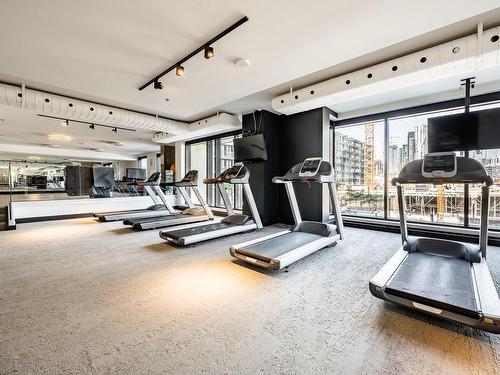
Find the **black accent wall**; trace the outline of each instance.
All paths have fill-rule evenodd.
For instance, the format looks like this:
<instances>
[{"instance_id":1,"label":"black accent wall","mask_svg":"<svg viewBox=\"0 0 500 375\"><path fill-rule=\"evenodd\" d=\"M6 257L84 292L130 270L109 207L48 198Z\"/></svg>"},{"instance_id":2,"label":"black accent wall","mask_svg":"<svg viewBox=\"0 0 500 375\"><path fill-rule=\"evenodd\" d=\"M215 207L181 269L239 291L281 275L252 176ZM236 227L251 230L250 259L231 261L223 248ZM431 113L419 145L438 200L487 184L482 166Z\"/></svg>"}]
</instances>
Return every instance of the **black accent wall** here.
<instances>
[{"instance_id":1,"label":"black accent wall","mask_svg":"<svg viewBox=\"0 0 500 375\"><path fill-rule=\"evenodd\" d=\"M280 174L284 174L294 165L301 162L308 157L322 157L322 142L323 108L317 109L288 116L284 116L284 121L279 136L281 141L280 156ZM307 220L322 221L322 190L321 185L317 184L295 183L294 186L297 199L303 220ZM293 219L286 193L282 192L285 188L281 186L282 193L279 197L280 201L279 205L280 209L279 217L281 222L289 223L293 223Z\"/></svg>"},{"instance_id":2,"label":"black accent wall","mask_svg":"<svg viewBox=\"0 0 500 375\"><path fill-rule=\"evenodd\" d=\"M271 182L272 178L280 174L280 137L282 116L266 111L256 111L255 114L248 114L243 116L242 122L243 136L248 135L252 135L256 130L259 134L259 123L260 125L260 133L263 133L266 141L268 160L264 162L247 163L245 164L250 171L250 184L263 225L267 225L279 222L279 191L282 187ZM249 215L249 212L245 201L244 208L244 212Z\"/></svg>"},{"instance_id":3,"label":"black accent wall","mask_svg":"<svg viewBox=\"0 0 500 375\"><path fill-rule=\"evenodd\" d=\"M246 164L251 173L250 183L264 226L278 222L293 224L293 218L284 186L272 183L272 178L279 175L283 175L294 165L309 157L321 157L323 153L323 137L326 116L324 107L288 116L275 114L267 111L261 111L243 116L243 135L255 130L254 117L258 126L261 122L261 132L265 136L268 153L268 161ZM294 183L294 187L303 220L313 220L322 221L323 213L322 205L323 195L321 186L317 184ZM248 212L245 206L243 211ZM262 121L259 120L262 113Z\"/></svg>"}]
</instances>

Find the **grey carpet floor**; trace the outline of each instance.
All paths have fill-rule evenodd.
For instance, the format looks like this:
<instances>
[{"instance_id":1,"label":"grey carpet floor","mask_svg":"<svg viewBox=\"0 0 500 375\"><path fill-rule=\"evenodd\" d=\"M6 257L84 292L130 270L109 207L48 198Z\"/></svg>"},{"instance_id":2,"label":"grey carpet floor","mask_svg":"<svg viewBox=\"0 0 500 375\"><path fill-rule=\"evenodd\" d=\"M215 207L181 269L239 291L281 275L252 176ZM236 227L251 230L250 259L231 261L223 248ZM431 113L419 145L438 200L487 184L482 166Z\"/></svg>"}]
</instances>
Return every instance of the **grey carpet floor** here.
<instances>
[{"instance_id":1,"label":"grey carpet floor","mask_svg":"<svg viewBox=\"0 0 500 375\"><path fill-rule=\"evenodd\" d=\"M340 245L320 251L292 265L288 272L268 273L233 261L228 254L229 245L259 237L263 233L251 233L228 237L185 248L170 247L159 238L157 231L131 232L120 223L96 223L90 218L20 225L18 231L0 232L0 374L385 374L500 374L500 337L481 332L392 305L370 295L367 282L398 248L400 240L397 234L347 228L347 238ZM490 248L489 263L498 289L500 289L500 248ZM263 231L269 233L278 229L268 228Z\"/></svg>"}]
</instances>

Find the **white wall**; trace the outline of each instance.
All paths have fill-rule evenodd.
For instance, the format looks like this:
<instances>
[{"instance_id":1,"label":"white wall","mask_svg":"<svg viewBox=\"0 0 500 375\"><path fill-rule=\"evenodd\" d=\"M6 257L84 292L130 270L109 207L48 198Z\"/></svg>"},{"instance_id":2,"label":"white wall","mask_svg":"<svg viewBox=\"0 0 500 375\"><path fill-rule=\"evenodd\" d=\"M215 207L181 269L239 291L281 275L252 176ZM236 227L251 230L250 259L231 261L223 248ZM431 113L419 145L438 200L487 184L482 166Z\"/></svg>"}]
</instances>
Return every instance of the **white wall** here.
<instances>
[{"instance_id":1,"label":"white wall","mask_svg":"<svg viewBox=\"0 0 500 375\"><path fill-rule=\"evenodd\" d=\"M153 200L147 196L139 196L135 197L126 197L99 199L73 199L42 201L32 201L12 202L12 211L14 219L31 218L39 218L64 215L87 214L96 212L115 211L139 209L146 208L154 204ZM175 201L173 196L166 196L171 204Z\"/></svg>"}]
</instances>

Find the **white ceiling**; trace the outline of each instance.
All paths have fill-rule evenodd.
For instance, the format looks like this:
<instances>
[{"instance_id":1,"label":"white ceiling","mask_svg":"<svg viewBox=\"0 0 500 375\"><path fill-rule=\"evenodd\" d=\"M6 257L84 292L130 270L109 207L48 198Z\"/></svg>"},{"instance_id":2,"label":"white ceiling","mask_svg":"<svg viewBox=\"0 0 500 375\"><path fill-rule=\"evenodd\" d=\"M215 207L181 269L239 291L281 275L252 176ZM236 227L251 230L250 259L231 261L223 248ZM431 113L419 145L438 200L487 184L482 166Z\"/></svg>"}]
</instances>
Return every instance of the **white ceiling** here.
<instances>
[{"instance_id":1,"label":"white ceiling","mask_svg":"<svg viewBox=\"0 0 500 375\"><path fill-rule=\"evenodd\" d=\"M12 0L3 3L0 15L0 79L29 83L37 88L77 95L83 99L93 99L152 112L182 120L194 120L208 111L214 111L235 100L406 40L498 7L498 0L453 0L443 1L427 0L402 2L395 0L362 1L344 0L324 0L306 1L268 0L238 1L224 0L204 1L200 0L168 1L161 0L123 1ZM173 72L163 79L165 90L147 89L141 93L136 88L244 15L248 16L250 20L215 44L216 58L206 61L201 54L185 64L186 74L179 78ZM239 57L249 58L251 64L248 69L239 69L232 63Z\"/></svg>"},{"instance_id":2,"label":"white ceiling","mask_svg":"<svg viewBox=\"0 0 500 375\"><path fill-rule=\"evenodd\" d=\"M404 53L422 44L437 43L439 38L456 37L456 33L470 33L472 24L499 6L498 0L426 0L401 2L396 0L361 1L345 0L288 1L284 0L254 0L250 1L212 0L163 1L159 0L128 1L5 0L0 13L0 81L18 84L25 83L30 87L55 93L189 121L223 110L235 113L244 113L260 108L269 108L271 96L284 92L289 84L302 85L330 77L341 70L353 70L366 63ZM48 144L45 134L61 125L23 116L1 107L0 118L7 118L6 124L0 124L0 143ZM67 129L76 140L66 147L102 148L107 152L117 152L116 147L103 144L100 140L115 137L126 144L120 151L127 156L156 149L150 140L151 134L110 134L104 129L90 133L84 127ZM174 71L163 78L164 90L154 90L151 86L142 92L136 88L244 15L251 19L215 44L215 57L207 62L201 54L184 64L186 71L184 77L176 77ZM233 62L239 57L249 58L251 65L246 69L238 69Z\"/></svg>"}]
</instances>

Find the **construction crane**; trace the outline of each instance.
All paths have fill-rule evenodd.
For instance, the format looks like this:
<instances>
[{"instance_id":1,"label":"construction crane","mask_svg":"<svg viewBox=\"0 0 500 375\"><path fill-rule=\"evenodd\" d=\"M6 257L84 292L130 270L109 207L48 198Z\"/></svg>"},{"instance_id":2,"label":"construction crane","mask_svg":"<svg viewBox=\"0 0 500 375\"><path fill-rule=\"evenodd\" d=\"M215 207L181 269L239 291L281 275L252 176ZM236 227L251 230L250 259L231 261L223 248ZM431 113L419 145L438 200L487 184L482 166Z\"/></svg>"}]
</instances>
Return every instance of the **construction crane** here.
<instances>
[{"instance_id":1,"label":"construction crane","mask_svg":"<svg viewBox=\"0 0 500 375\"><path fill-rule=\"evenodd\" d=\"M365 138L364 161L364 179L368 194L372 192L374 188L374 127L374 123L368 123L364 125L365 129Z\"/></svg>"},{"instance_id":2,"label":"construction crane","mask_svg":"<svg viewBox=\"0 0 500 375\"><path fill-rule=\"evenodd\" d=\"M444 220L444 216L446 212L446 203L445 190L445 186L443 185L438 185L437 188L437 208L438 222L443 222Z\"/></svg>"}]
</instances>

